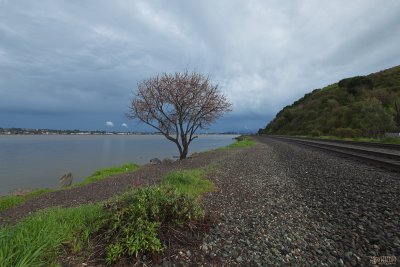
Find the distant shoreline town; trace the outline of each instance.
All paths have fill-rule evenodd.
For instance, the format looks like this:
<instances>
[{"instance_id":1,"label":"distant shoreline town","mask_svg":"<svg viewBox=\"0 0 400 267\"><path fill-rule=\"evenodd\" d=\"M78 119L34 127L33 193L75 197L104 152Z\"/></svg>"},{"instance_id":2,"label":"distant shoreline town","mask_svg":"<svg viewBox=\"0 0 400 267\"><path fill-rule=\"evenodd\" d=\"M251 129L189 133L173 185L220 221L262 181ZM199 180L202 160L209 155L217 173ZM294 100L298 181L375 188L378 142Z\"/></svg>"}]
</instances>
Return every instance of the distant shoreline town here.
<instances>
[{"instance_id":1,"label":"distant shoreline town","mask_svg":"<svg viewBox=\"0 0 400 267\"><path fill-rule=\"evenodd\" d=\"M64 130L44 129L40 129L18 128L0 128L0 135L161 135L161 133L155 132L129 132L107 131L97 130L93 131L93 130L89 131L77 130L78 129L72 130ZM200 135L203 134L243 134L238 132L212 132L208 133L199 133Z\"/></svg>"}]
</instances>

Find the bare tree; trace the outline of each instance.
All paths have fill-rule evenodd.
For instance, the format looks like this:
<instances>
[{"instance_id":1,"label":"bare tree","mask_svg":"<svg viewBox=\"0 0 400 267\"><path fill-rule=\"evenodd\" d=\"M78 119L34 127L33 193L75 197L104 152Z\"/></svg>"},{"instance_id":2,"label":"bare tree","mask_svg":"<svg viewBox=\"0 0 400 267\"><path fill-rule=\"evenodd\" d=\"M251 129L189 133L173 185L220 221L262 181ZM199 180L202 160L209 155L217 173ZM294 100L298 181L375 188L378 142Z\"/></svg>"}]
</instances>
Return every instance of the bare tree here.
<instances>
[{"instance_id":1,"label":"bare tree","mask_svg":"<svg viewBox=\"0 0 400 267\"><path fill-rule=\"evenodd\" d=\"M146 79L139 83L137 90L132 98L129 113L126 115L131 119L136 119L156 129L161 133L169 140L175 143L180 153L180 159L186 159L190 143L196 138L196 131L200 129L205 129L208 127L226 112L230 111L231 104L223 94L219 90L217 85L213 85L208 77L196 72L190 73L186 71L182 73L168 74L167 73Z\"/></svg>"}]
</instances>

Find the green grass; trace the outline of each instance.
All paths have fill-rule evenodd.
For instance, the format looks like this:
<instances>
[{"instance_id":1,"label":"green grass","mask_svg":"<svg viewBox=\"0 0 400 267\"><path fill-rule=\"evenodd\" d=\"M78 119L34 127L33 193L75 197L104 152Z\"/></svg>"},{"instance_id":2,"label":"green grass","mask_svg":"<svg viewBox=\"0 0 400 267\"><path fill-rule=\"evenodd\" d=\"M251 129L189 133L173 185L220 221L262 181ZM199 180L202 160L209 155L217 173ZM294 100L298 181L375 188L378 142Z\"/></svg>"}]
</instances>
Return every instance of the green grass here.
<instances>
[{"instance_id":1,"label":"green grass","mask_svg":"<svg viewBox=\"0 0 400 267\"><path fill-rule=\"evenodd\" d=\"M61 208L55 208L41 211L29 216L13 226L7 226L0 228L0 267L13 266L17 267L28 266L53 266L57 265L58 258L63 248L63 244L68 246L75 252L87 247L90 234L97 230L100 226L101 219L103 215L101 205L97 204L91 204L78 207L65 209Z\"/></svg>"},{"instance_id":2,"label":"green grass","mask_svg":"<svg viewBox=\"0 0 400 267\"><path fill-rule=\"evenodd\" d=\"M84 205L73 208L53 208L37 212L27 217L13 226L4 226L0 228L0 267L13 266L58 266L60 257L66 253L78 253L84 257L91 252L93 234L104 227L108 229L107 250L107 259L109 263L116 261L123 255L134 255L142 251L159 251L163 249L158 237L158 228L161 224L180 225L184 224L191 220L200 218L205 214L197 200L205 192L214 190L214 184L205 178L208 169L189 170L172 172L165 179L161 185L147 188L137 188L122 195L111 199L104 205L103 203ZM133 217L136 223L125 223L125 218L130 222Z\"/></svg>"},{"instance_id":3,"label":"green grass","mask_svg":"<svg viewBox=\"0 0 400 267\"><path fill-rule=\"evenodd\" d=\"M151 254L163 251L165 242L160 239L160 234L167 229L173 229L185 226L190 222L197 220L201 220L204 216L204 210L196 199L171 187L163 186L150 186L152 187L135 188L126 194L118 200L107 205L107 214L105 224L102 229L105 229L105 240L107 240L106 255L106 260L107 264L112 265L122 258L127 257L136 257L140 254Z\"/></svg>"},{"instance_id":4,"label":"green grass","mask_svg":"<svg viewBox=\"0 0 400 267\"><path fill-rule=\"evenodd\" d=\"M136 188L124 194L107 206L106 238L109 242L106 249L107 253L106 262L111 265L118 261L121 257L135 257L139 254L146 253L158 253L164 249L163 243L159 236L160 231L167 229L174 229L174 227L182 227L192 221L202 219L205 213L198 200L202 194L215 189L214 184L205 178L205 176L209 169L200 168L202 169L185 170L172 172L166 176L161 185L142 188Z\"/></svg>"},{"instance_id":5,"label":"green grass","mask_svg":"<svg viewBox=\"0 0 400 267\"><path fill-rule=\"evenodd\" d=\"M76 186L80 186L92 183L106 178L115 175L127 172L131 172L137 170L140 166L134 163L128 163L120 166L115 166L102 169L99 170L95 172L90 176L86 178L82 181L77 184L76 185Z\"/></svg>"},{"instance_id":6,"label":"green grass","mask_svg":"<svg viewBox=\"0 0 400 267\"><path fill-rule=\"evenodd\" d=\"M53 191L50 189L41 189L33 191L32 191L26 194L15 196L17 195L12 195L0 196L0 211L16 206L23 203L32 198L37 196Z\"/></svg>"},{"instance_id":7,"label":"green grass","mask_svg":"<svg viewBox=\"0 0 400 267\"><path fill-rule=\"evenodd\" d=\"M239 138L239 140L234 143L231 144L226 147L228 148L237 148L250 147L254 145L255 143L255 141L249 137L241 137L243 138Z\"/></svg>"},{"instance_id":8,"label":"green grass","mask_svg":"<svg viewBox=\"0 0 400 267\"><path fill-rule=\"evenodd\" d=\"M194 197L198 197L206 192L213 191L215 188L214 184L209 180L205 178L207 170L203 169L195 169L191 170L176 171L171 173L163 180L163 186L168 186L174 188L180 192L188 195Z\"/></svg>"},{"instance_id":9,"label":"green grass","mask_svg":"<svg viewBox=\"0 0 400 267\"><path fill-rule=\"evenodd\" d=\"M94 172L92 175L86 178L82 181L72 186L74 187L86 185L106 178L115 175L127 172L136 171L139 167L139 165L132 163L128 163L123 165L105 168ZM0 196L0 211L19 205L34 197L45 194L49 192L56 191L56 189L39 189L34 191L33 191L23 195L17 196L12 195Z\"/></svg>"}]
</instances>

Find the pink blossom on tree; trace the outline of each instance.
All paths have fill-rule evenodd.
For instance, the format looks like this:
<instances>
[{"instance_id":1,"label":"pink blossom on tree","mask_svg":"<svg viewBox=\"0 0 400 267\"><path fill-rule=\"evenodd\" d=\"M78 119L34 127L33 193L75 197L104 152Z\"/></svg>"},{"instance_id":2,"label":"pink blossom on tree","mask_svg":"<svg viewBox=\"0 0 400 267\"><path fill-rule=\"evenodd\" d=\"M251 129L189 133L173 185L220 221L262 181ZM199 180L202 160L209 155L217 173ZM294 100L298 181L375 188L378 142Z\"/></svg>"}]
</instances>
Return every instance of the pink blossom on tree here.
<instances>
[{"instance_id":1,"label":"pink blossom on tree","mask_svg":"<svg viewBox=\"0 0 400 267\"><path fill-rule=\"evenodd\" d=\"M190 73L186 71L182 73L168 74L167 73L146 79L139 83L137 89L132 99L130 109L127 115L129 119L136 119L154 128L161 133L169 140L175 143L180 153L180 159L186 158L189 146L192 141L197 138L196 131L200 129L206 129L225 113L231 110L231 104L223 94L219 91L218 86L211 83L210 78L196 72Z\"/></svg>"}]
</instances>

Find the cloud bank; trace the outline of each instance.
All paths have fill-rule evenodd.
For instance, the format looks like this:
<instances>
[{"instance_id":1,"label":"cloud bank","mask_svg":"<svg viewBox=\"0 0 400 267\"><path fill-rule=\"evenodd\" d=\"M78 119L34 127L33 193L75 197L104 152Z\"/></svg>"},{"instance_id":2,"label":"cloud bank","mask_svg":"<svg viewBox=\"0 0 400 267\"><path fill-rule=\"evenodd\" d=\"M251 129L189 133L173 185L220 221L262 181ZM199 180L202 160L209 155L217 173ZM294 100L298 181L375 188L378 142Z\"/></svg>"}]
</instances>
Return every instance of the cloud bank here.
<instances>
[{"instance_id":1,"label":"cloud bank","mask_svg":"<svg viewBox=\"0 0 400 267\"><path fill-rule=\"evenodd\" d=\"M17 0L0 2L0 127L21 126L32 124L69 128L100 127L102 115L116 121L121 120L129 104L129 97L140 80L161 72L181 71L187 68L208 74L233 103L233 112L219 123L216 128L229 130L238 129L246 124L248 128L262 127L280 109L312 89L321 87L345 77L372 72L399 64L400 30L400 1L394 0L316 1L318 0L284 2L275 0L227 1L156 1L70 1L46 0L38 2ZM13 124L16 119L23 125Z\"/></svg>"}]
</instances>

